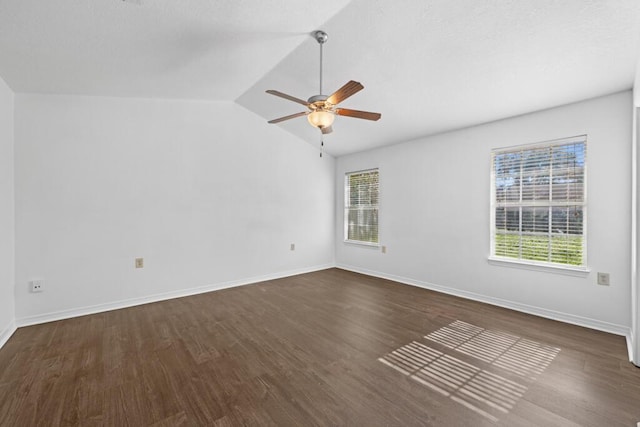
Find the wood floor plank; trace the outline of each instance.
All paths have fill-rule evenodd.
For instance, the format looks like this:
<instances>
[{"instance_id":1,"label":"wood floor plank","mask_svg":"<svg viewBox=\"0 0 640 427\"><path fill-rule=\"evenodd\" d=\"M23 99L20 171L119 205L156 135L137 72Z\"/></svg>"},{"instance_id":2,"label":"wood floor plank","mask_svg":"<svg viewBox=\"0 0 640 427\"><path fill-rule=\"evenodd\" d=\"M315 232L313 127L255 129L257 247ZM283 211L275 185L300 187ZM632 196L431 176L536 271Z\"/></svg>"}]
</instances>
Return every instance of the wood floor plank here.
<instances>
[{"instance_id":1,"label":"wood floor plank","mask_svg":"<svg viewBox=\"0 0 640 427\"><path fill-rule=\"evenodd\" d=\"M0 351L0 426L112 425L117 426L356 425L507 426L628 426L640 421L640 370L628 362L624 338L335 268L323 271L19 329Z\"/></svg>"}]
</instances>

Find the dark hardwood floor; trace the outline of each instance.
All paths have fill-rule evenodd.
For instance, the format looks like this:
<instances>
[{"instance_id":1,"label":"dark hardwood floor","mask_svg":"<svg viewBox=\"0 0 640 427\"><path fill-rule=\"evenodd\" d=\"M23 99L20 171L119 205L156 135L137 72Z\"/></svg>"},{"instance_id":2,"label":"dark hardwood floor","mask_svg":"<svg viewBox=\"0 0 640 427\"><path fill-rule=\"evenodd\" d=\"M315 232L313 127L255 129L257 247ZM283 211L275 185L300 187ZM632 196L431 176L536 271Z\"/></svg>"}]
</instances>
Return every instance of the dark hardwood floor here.
<instances>
[{"instance_id":1,"label":"dark hardwood floor","mask_svg":"<svg viewBox=\"0 0 640 427\"><path fill-rule=\"evenodd\" d=\"M0 426L68 425L107 426L355 425L360 426L395 425L473 426L492 425L523 426L635 426L640 419L640 370L628 362L624 338L337 269L318 272L236 288L19 329L0 351Z\"/></svg>"}]
</instances>

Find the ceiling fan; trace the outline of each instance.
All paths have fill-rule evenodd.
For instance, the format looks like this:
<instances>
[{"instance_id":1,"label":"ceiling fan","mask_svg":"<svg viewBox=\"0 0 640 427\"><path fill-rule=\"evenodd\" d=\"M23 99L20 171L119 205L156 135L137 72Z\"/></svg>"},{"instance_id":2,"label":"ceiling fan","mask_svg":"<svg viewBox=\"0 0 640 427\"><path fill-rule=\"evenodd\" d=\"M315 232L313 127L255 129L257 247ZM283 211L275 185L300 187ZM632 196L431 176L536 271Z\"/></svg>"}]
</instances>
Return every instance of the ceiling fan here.
<instances>
[{"instance_id":1,"label":"ceiling fan","mask_svg":"<svg viewBox=\"0 0 640 427\"><path fill-rule=\"evenodd\" d=\"M265 92L297 103L307 107L308 111L301 112L268 121L268 123L273 124L302 116L306 116L311 125L321 130L322 134L327 134L333 132L332 125L336 115L375 121L381 119L381 114L372 112L363 111L341 108L336 105L363 89L364 87L361 83L351 80L332 94L328 96L322 94L323 89L322 86L322 50L323 44L328 40L328 35L322 31L317 31L313 34L320 47L320 94L312 96L306 101L275 90L268 90Z\"/></svg>"}]
</instances>

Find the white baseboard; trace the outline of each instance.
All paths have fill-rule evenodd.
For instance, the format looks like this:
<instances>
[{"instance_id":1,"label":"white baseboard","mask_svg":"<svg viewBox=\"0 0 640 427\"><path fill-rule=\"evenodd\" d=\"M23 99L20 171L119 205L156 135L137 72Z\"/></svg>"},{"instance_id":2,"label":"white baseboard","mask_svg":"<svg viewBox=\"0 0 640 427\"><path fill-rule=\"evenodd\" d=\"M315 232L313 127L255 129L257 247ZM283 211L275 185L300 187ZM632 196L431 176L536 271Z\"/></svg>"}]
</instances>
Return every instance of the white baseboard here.
<instances>
[{"instance_id":1,"label":"white baseboard","mask_svg":"<svg viewBox=\"0 0 640 427\"><path fill-rule=\"evenodd\" d=\"M193 288L179 290L158 294L90 306L71 309L31 316L16 318L15 325L21 327L44 323L98 313L125 308L182 297L190 296L209 292L271 280L322 270L335 267L335 263L326 264L260 276L253 277L232 281L224 282Z\"/></svg>"},{"instance_id":2,"label":"white baseboard","mask_svg":"<svg viewBox=\"0 0 640 427\"><path fill-rule=\"evenodd\" d=\"M626 336L626 340L628 352L629 359L630 361L638 366L635 362L634 357L634 346L633 335L631 330L629 330L629 332Z\"/></svg>"},{"instance_id":3,"label":"white baseboard","mask_svg":"<svg viewBox=\"0 0 640 427\"><path fill-rule=\"evenodd\" d=\"M15 320L13 320L1 331L0 332L0 349L4 346L9 339L17 329Z\"/></svg>"},{"instance_id":4,"label":"white baseboard","mask_svg":"<svg viewBox=\"0 0 640 427\"><path fill-rule=\"evenodd\" d=\"M625 326L610 323L588 318L555 311L507 300L487 296L444 286L434 284L413 279L342 264L337 264L336 267L342 269L367 275L382 278L405 284L423 288L447 294L493 305L550 319L627 337L631 337L630 328Z\"/></svg>"}]
</instances>

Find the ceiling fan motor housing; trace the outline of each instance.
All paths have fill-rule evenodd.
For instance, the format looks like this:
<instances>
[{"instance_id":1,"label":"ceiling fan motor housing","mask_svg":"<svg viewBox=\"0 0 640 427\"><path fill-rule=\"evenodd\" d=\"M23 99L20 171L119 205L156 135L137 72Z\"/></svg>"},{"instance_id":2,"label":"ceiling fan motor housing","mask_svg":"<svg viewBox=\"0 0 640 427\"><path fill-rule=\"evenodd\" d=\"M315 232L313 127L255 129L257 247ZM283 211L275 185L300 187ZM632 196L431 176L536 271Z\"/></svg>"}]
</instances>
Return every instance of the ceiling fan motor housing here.
<instances>
[{"instance_id":1,"label":"ceiling fan motor housing","mask_svg":"<svg viewBox=\"0 0 640 427\"><path fill-rule=\"evenodd\" d=\"M308 101L311 104L313 104L317 102L325 102L328 98L328 96L326 95L316 95L309 98Z\"/></svg>"}]
</instances>

